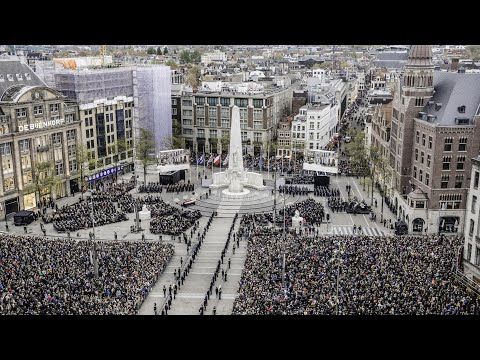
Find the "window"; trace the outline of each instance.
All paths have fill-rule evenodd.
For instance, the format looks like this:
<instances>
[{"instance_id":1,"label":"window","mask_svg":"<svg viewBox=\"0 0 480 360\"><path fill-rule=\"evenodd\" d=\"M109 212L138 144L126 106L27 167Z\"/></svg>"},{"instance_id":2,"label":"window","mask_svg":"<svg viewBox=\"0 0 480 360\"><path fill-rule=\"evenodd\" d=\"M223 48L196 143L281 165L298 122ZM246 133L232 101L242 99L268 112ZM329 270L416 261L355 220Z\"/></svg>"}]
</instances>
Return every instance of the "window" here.
<instances>
[{"instance_id":1,"label":"window","mask_svg":"<svg viewBox=\"0 0 480 360\"><path fill-rule=\"evenodd\" d=\"M199 117L204 117L205 115L205 107L201 106L202 107L198 106L197 105L196 111L196 115L197 117L201 116Z\"/></svg>"},{"instance_id":2,"label":"window","mask_svg":"<svg viewBox=\"0 0 480 360\"><path fill-rule=\"evenodd\" d=\"M66 115L65 116L65 121L66 123L70 123L74 121L74 114L68 114Z\"/></svg>"},{"instance_id":3,"label":"window","mask_svg":"<svg viewBox=\"0 0 480 360\"><path fill-rule=\"evenodd\" d=\"M425 202L423 201L416 201L415 204L415 208L423 208L421 209L425 208Z\"/></svg>"},{"instance_id":4,"label":"window","mask_svg":"<svg viewBox=\"0 0 480 360\"><path fill-rule=\"evenodd\" d=\"M208 105L211 106L216 106L218 102L218 98L212 97L208 97L207 100Z\"/></svg>"},{"instance_id":5,"label":"window","mask_svg":"<svg viewBox=\"0 0 480 360\"><path fill-rule=\"evenodd\" d=\"M421 183L423 180L423 171L421 168L419 171L419 179Z\"/></svg>"},{"instance_id":6,"label":"window","mask_svg":"<svg viewBox=\"0 0 480 360\"><path fill-rule=\"evenodd\" d=\"M172 108L172 115L177 115L177 108Z\"/></svg>"},{"instance_id":7,"label":"window","mask_svg":"<svg viewBox=\"0 0 480 360\"><path fill-rule=\"evenodd\" d=\"M61 144L61 135L63 134L59 133L56 133L52 134L52 140L53 144ZM93 130L92 128L91 130Z\"/></svg>"},{"instance_id":8,"label":"window","mask_svg":"<svg viewBox=\"0 0 480 360\"><path fill-rule=\"evenodd\" d=\"M420 136L418 130L416 133L416 143L419 144Z\"/></svg>"},{"instance_id":9,"label":"window","mask_svg":"<svg viewBox=\"0 0 480 360\"><path fill-rule=\"evenodd\" d=\"M464 170L465 168L465 162L466 156L458 156L457 159L457 170Z\"/></svg>"},{"instance_id":10,"label":"window","mask_svg":"<svg viewBox=\"0 0 480 360\"><path fill-rule=\"evenodd\" d=\"M177 99L171 99L172 105L175 106L177 105Z\"/></svg>"},{"instance_id":11,"label":"window","mask_svg":"<svg viewBox=\"0 0 480 360\"><path fill-rule=\"evenodd\" d=\"M254 142L262 142L262 133L260 132L254 132Z\"/></svg>"},{"instance_id":12,"label":"window","mask_svg":"<svg viewBox=\"0 0 480 360\"><path fill-rule=\"evenodd\" d=\"M195 97L195 103L198 105L204 105L205 103L205 97Z\"/></svg>"},{"instance_id":13,"label":"window","mask_svg":"<svg viewBox=\"0 0 480 360\"><path fill-rule=\"evenodd\" d=\"M467 138L464 137L459 139L459 144L458 151L468 151L466 150L467 142Z\"/></svg>"},{"instance_id":14,"label":"window","mask_svg":"<svg viewBox=\"0 0 480 360\"><path fill-rule=\"evenodd\" d=\"M71 159L73 160L70 160L69 164L69 168L70 172L77 171L77 160L75 159Z\"/></svg>"},{"instance_id":15,"label":"window","mask_svg":"<svg viewBox=\"0 0 480 360\"><path fill-rule=\"evenodd\" d=\"M64 173L64 164L62 163L58 163L55 165L56 169L56 173L57 177L59 175L63 175Z\"/></svg>"},{"instance_id":16,"label":"window","mask_svg":"<svg viewBox=\"0 0 480 360\"><path fill-rule=\"evenodd\" d=\"M472 236L474 232L474 229L475 223L473 219L470 219L469 235Z\"/></svg>"},{"instance_id":17,"label":"window","mask_svg":"<svg viewBox=\"0 0 480 360\"><path fill-rule=\"evenodd\" d=\"M228 107L230 104L230 98L226 98L222 97L221 99L220 97L220 102L221 106Z\"/></svg>"},{"instance_id":18,"label":"window","mask_svg":"<svg viewBox=\"0 0 480 360\"><path fill-rule=\"evenodd\" d=\"M209 108L208 115L209 113L209 118L215 118L216 120L217 116L217 111L216 107L212 107L214 108Z\"/></svg>"},{"instance_id":19,"label":"window","mask_svg":"<svg viewBox=\"0 0 480 360\"><path fill-rule=\"evenodd\" d=\"M445 138L444 149L444 151L452 151L452 148L453 138Z\"/></svg>"},{"instance_id":20,"label":"window","mask_svg":"<svg viewBox=\"0 0 480 360\"><path fill-rule=\"evenodd\" d=\"M191 109L183 109L182 111L182 115L185 116L192 116L193 112Z\"/></svg>"},{"instance_id":21,"label":"window","mask_svg":"<svg viewBox=\"0 0 480 360\"><path fill-rule=\"evenodd\" d=\"M415 149L415 161L418 161L418 153L419 153L418 149Z\"/></svg>"},{"instance_id":22,"label":"window","mask_svg":"<svg viewBox=\"0 0 480 360\"><path fill-rule=\"evenodd\" d=\"M259 110L255 109L253 111L253 116L254 120L263 120L263 110Z\"/></svg>"},{"instance_id":23,"label":"window","mask_svg":"<svg viewBox=\"0 0 480 360\"><path fill-rule=\"evenodd\" d=\"M236 98L235 97L234 103L236 106L241 107L247 107L248 105L248 99Z\"/></svg>"},{"instance_id":24,"label":"window","mask_svg":"<svg viewBox=\"0 0 480 360\"><path fill-rule=\"evenodd\" d=\"M27 139L23 140L19 140L19 144L20 152L24 153L29 151L29 140Z\"/></svg>"},{"instance_id":25,"label":"window","mask_svg":"<svg viewBox=\"0 0 480 360\"><path fill-rule=\"evenodd\" d=\"M450 170L450 168L451 156L444 156L443 159L443 165L442 169L445 170Z\"/></svg>"},{"instance_id":26,"label":"window","mask_svg":"<svg viewBox=\"0 0 480 360\"><path fill-rule=\"evenodd\" d=\"M262 129L263 127L263 121L261 120L254 120L254 129Z\"/></svg>"},{"instance_id":27,"label":"window","mask_svg":"<svg viewBox=\"0 0 480 360\"><path fill-rule=\"evenodd\" d=\"M10 177L8 178L4 178L4 191L8 191L16 189L15 188L15 186L14 177Z\"/></svg>"},{"instance_id":28,"label":"window","mask_svg":"<svg viewBox=\"0 0 480 360\"><path fill-rule=\"evenodd\" d=\"M11 155L11 143L3 143L5 144L0 144L0 155L2 156Z\"/></svg>"},{"instance_id":29,"label":"window","mask_svg":"<svg viewBox=\"0 0 480 360\"><path fill-rule=\"evenodd\" d=\"M42 115L43 113L43 106L41 105L37 105L39 106L34 106L34 115Z\"/></svg>"},{"instance_id":30,"label":"window","mask_svg":"<svg viewBox=\"0 0 480 360\"><path fill-rule=\"evenodd\" d=\"M476 247L475 263L475 265L480 266L480 248L478 247Z\"/></svg>"},{"instance_id":31,"label":"window","mask_svg":"<svg viewBox=\"0 0 480 360\"><path fill-rule=\"evenodd\" d=\"M458 107L458 112L461 113L465 113L466 107L465 105L462 105Z\"/></svg>"},{"instance_id":32,"label":"window","mask_svg":"<svg viewBox=\"0 0 480 360\"><path fill-rule=\"evenodd\" d=\"M424 105L424 98L422 97L417 97L415 100L415 106L419 107Z\"/></svg>"},{"instance_id":33,"label":"window","mask_svg":"<svg viewBox=\"0 0 480 360\"><path fill-rule=\"evenodd\" d=\"M263 99L253 99L253 107L256 108L262 108L263 104Z\"/></svg>"},{"instance_id":34,"label":"window","mask_svg":"<svg viewBox=\"0 0 480 360\"><path fill-rule=\"evenodd\" d=\"M68 148L68 156L71 157L75 156L76 154L76 145L69 145Z\"/></svg>"},{"instance_id":35,"label":"window","mask_svg":"<svg viewBox=\"0 0 480 360\"><path fill-rule=\"evenodd\" d=\"M191 129L185 129L184 127L183 132L183 134L186 135L191 135L193 134L193 130Z\"/></svg>"},{"instance_id":36,"label":"window","mask_svg":"<svg viewBox=\"0 0 480 360\"><path fill-rule=\"evenodd\" d=\"M420 161L422 165L424 162L424 155L425 155L423 151L421 153L421 161Z\"/></svg>"},{"instance_id":37,"label":"window","mask_svg":"<svg viewBox=\"0 0 480 360\"><path fill-rule=\"evenodd\" d=\"M247 136L247 132L242 132L241 135L242 142L246 142L248 138Z\"/></svg>"},{"instance_id":38,"label":"window","mask_svg":"<svg viewBox=\"0 0 480 360\"><path fill-rule=\"evenodd\" d=\"M105 116L106 122L109 122L110 120L110 114L107 113Z\"/></svg>"},{"instance_id":39,"label":"window","mask_svg":"<svg viewBox=\"0 0 480 360\"><path fill-rule=\"evenodd\" d=\"M192 105L192 100L184 100L186 99L182 100L182 106L187 106L191 107Z\"/></svg>"},{"instance_id":40,"label":"window","mask_svg":"<svg viewBox=\"0 0 480 360\"><path fill-rule=\"evenodd\" d=\"M183 119L183 125L191 126L192 124L192 119Z\"/></svg>"},{"instance_id":41,"label":"window","mask_svg":"<svg viewBox=\"0 0 480 360\"><path fill-rule=\"evenodd\" d=\"M14 110L16 111L16 117L26 117L26 115L27 109L25 108L20 108L22 109L18 109Z\"/></svg>"},{"instance_id":42,"label":"window","mask_svg":"<svg viewBox=\"0 0 480 360\"><path fill-rule=\"evenodd\" d=\"M430 167L431 161L431 155L428 154L427 157L427 167Z\"/></svg>"},{"instance_id":43,"label":"window","mask_svg":"<svg viewBox=\"0 0 480 360\"><path fill-rule=\"evenodd\" d=\"M471 262L472 246L473 245L469 243L467 249L468 249L467 251L467 255L466 260L470 262Z\"/></svg>"},{"instance_id":44,"label":"window","mask_svg":"<svg viewBox=\"0 0 480 360\"><path fill-rule=\"evenodd\" d=\"M417 178L417 168L415 165L413 168L413 177L416 178Z\"/></svg>"},{"instance_id":45,"label":"window","mask_svg":"<svg viewBox=\"0 0 480 360\"><path fill-rule=\"evenodd\" d=\"M217 138L217 132L216 128L215 130L211 129L213 130L210 130L210 138L215 138L213 139Z\"/></svg>"},{"instance_id":46,"label":"window","mask_svg":"<svg viewBox=\"0 0 480 360\"><path fill-rule=\"evenodd\" d=\"M422 134L422 146L425 146L426 144L426 135L424 134Z\"/></svg>"},{"instance_id":47,"label":"window","mask_svg":"<svg viewBox=\"0 0 480 360\"><path fill-rule=\"evenodd\" d=\"M59 104L58 103L56 104L50 104L50 112L53 113L57 113L59 108Z\"/></svg>"},{"instance_id":48,"label":"window","mask_svg":"<svg viewBox=\"0 0 480 360\"><path fill-rule=\"evenodd\" d=\"M205 118L203 117L198 117L197 120L197 125L200 126L205 126Z\"/></svg>"},{"instance_id":49,"label":"window","mask_svg":"<svg viewBox=\"0 0 480 360\"><path fill-rule=\"evenodd\" d=\"M25 169L30 167L31 163L30 156L28 155L24 156L21 156L21 165L22 169Z\"/></svg>"},{"instance_id":50,"label":"window","mask_svg":"<svg viewBox=\"0 0 480 360\"><path fill-rule=\"evenodd\" d=\"M433 145L433 140L432 136L429 136L429 143L428 148L431 149L432 149Z\"/></svg>"},{"instance_id":51,"label":"window","mask_svg":"<svg viewBox=\"0 0 480 360\"><path fill-rule=\"evenodd\" d=\"M450 175L442 175L441 178L441 188L448 188L449 176Z\"/></svg>"},{"instance_id":52,"label":"window","mask_svg":"<svg viewBox=\"0 0 480 360\"><path fill-rule=\"evenodd\" d=\"M228 118L224 118L222 117L221 121L223 129L224 128L230 128L230 119Z\"/></svg>"},{"instance_id":53,"label":"window","mask_svg":"<svg viewBox=\"0 0 480 360\"><path fill-rule=\"evenodd\" d=\"M474 182L473 187L476 189L478 189L479 181L480 177L480 173L477 171L475 171L474 178Z\"/></svg>"},{"instance_id":54,"label":"window","mask_svg":"<svg viewBox=\"0 0 480 360\"><path fill-rule=\"evenodd\" d=\"M67 130L67 140L70 141L75 140L76 138L76 130L74 129L70 130Z\"/></svg>"},{"instance_id":55,"label":"window","mask_svg":"<svg viewBox=\"0 0 480 360\"><path fill-rule=\"evenodd\" d=\"M475 214L476 212L477 202L477 198L474 194L474 196L472 196L472 200L471 213Z\"/></svg>"},{"instance_id":56,"label":"window","mask_svg":"<svg viewBox=\"0 0 480 360\"><path fill-rule=\"evenodd\" d=\"M213 117L212 117L210 118L209 119L209 126L212 127L217 127L217 119Z\"/></svg>"},{"instance_id":57,"label":"window","mask_svg":"<svg viewBox=\"0 0 480 360\"><path fill-rule=\"evenodd\" d=\"M428 187L429 185L429 173L425 173L425 183Z\"/></svg>"},{"instance_id":58,"label":"window","mask_svg":"<svg viewBox=\"0 0 480 360\"><path fill-rule=\"evenodd\" d=\"M198 129L197 132L199 138L205 138L205 130L203 129Z\"/></svg>"}]
</instances>

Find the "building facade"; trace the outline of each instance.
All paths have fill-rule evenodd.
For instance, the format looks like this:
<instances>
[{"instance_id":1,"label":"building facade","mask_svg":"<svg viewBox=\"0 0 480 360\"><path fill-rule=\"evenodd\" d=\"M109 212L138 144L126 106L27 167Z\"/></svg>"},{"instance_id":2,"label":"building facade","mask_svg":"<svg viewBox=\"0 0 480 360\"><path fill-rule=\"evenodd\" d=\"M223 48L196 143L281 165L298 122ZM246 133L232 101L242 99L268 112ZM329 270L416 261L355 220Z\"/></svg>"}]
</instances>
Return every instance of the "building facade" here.
<instances>
[{"instance_id":1,"label":"building facade","mask_svg":"<svg viewBox=\"0 0 480 360\"><path fill-rule=\"evenodd\" d=\"M35 177L42 176L37 167L38 163L52 162L52 173L59 181L59 186L53 189L45 189L40 196L54 199L70 195L72 188L78 184L78 166L74 149L80 137L80 125L77 113L77 106L69 101L60 92L45 86L14 85L6 89L0 97L0 158L2 165L0 173L0 217L24 209L36 208L38 199L35 192L25 193L24 188L35 181Z\"/></svg>"},{"instance_id":2,"label":"building facade","mask_svg":"<svg viewBox=\"0 0 480 360\"><path fill-rule=\"evenodd\" d=\"M399 218L407 222L411 233L438 233L459 234L463 233L468 185L466 174L470 173L470 159L478 155L480 133L477 125L480 117L477 111L480 104L480 78L475 74L433 72L432 52L430 46L412 46L404 73L398 82L393 104L390 146L390 164L393 170L394 204Z\"/></svg>"},{"instance_id":3,"label":"building facade","mask_svg":"<svg viewBox=\"0 0 480 360\"><path fill-rule=\"evenodd\" d=\"M196 152L217 153L225 152L228 148L222 148L222 139L229 138L230 134L230 128L231 108L235 105L240 108L240 114L241 138L247 153L254 155L259 155L262 145L276 138L277 125L282 117L291 113L292 101L292 91L290 87L278 89L266 89L260 92L249 92L227 91L214 92L202 91L194 93L183 93L181 97L182 127L182 133L185 139L185 146Z\"/></svg>"},{"instance_id":4,"label":"building facade","mask_svg":"<svg viewBox=\"0 0 480 360\"><path fill-rule=\"evenodd\" d=\"M470 186L468 197L466 212L465 231L464 229L465 238L463 258L464 258L464 271L467 277L471 278L478 283L480 283L480 211L480 192L479 188L480 178L480 155L472 160L472 166Z\"/></svg>"}]
</instances>

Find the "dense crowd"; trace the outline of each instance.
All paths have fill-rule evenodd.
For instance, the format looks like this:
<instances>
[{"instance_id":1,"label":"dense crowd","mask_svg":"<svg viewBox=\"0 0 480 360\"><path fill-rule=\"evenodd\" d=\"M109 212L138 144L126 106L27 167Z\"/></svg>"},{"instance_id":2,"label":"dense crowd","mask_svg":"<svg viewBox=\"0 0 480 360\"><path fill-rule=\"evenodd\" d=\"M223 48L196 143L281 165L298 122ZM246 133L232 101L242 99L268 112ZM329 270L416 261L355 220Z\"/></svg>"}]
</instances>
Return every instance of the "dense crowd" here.
<instances>
[{"instance_id":1,"label":"dense crowd","mask_svg":"<svg viewBox=\"0 0 480 360\"><path fill-rule=\"evenodd\" d=\"M173 184L162 185L158 182L148 182L150 183L140 185L138 188L138 193L162 193L165 188L165 192L176 192L176 193L188 191L194 191L194 185L190 183L184 183L184 182Z\"/></svg>"},{"instance_id":2,"label":"dense crowd","mask_svg":"<svg viewBox=\"0 0 480 360\"><path fill-rule=\"evenodd\" d=\"M350 160L341 160L339 161L338 170L339 174L344 174L348 176L361 176L366 175L366 177L369 173L369 169L367 166L363 166L359 164L355 163Z\"/></svg>"},{"instance_id":3,"label":"dense crowd","mask_svg":"<svg viewBox=\"0 0 480 360\"><path fill-rule=\"evenodd\" d=\"M101 184L98 188L92 190L92 195L85 199L74 204L62 207L51 213L46 213L41 216L45 223L52 223L57 232L71 232L92 227L92 218L95 219L95 226L99 226L128 220L124 211L117 209L114 203L118 201L129 191L133 189L134 183L130 181L119 184L111 184L105 185Z\"/></svg>"},{"instance_id":4,"label":"dense crowd","mask_svg":"<svg viewBox=\"0 0 480 360\"><path fill-rule=\"evenodd\" d=\"M283 193L296 196L297 195L307 195L310 191L308 187L296 185L280 185L278 189L279 193Z\"/></svg>"},{"instance_id":5,"label":"dense crowd","mask_svg":"<svg viewBox=\"0 0 480 360\"><path fill-rule=\"evenodd\" d=\"M401 237L333 236L329 237L289 235L285 243L286 265L285 279L282 287L282 247L284 243L281 232L265 227L252 227L251 222L247 225L250 233L245 264L240 283L239 293L234 303L233 314L401 314L479 314L480 300L454 279L452 268L461 239L456 237L427 237L405 236ZM337 273L339 278L337 299Z\"/></svg>"},{"instance_id":6,"label":"dense crowd","mask_svg":"<svg viewBox=\"0 0 480 360\"><path fill-rule=\"evenodd\" d=\"M301 173L299 174L294 174L286 177L286 184L314 184L314 176Z\"/></svg>"},{"instance_id":7,"label":"dense crowd","mask_svg":"<svg viewBox=\"0 0 480 360\"><path fill-rule=\"evenodd\" d=\"M287 226L291 226L291 218L295 215L295 211L298 210L302 218L303 216L304 225L309 228L313 227L314 225L318 225L324 220L325 216L325 211L323 205L311 198L309 198L304 200L285 207L286 212L285 217L285 221ZM281 221L283 224L284 214L283 207L277 211L276 222L280 223ZM271 212L267 213L255 215L267 219L271 223L273 223L273 216Z\"/></svg>"},{"instance_id":8,"label":"dense crowd","mask_svg":"<svg viewBox=\"0 0 480 360\"><path fill-rule=\"evenodd\" d=\"M95 243L96 251L92 251L92 243L88 241L78 241L67 239L50 239L31 236L26 237L0 234L0 314L73 314L77 315L104 314L136 314L147 295L167 265L174 253L174 245L155 242L111 242ZM98 277L95 276L94 259L98 259Z\"/></svg>"}]
</instances>

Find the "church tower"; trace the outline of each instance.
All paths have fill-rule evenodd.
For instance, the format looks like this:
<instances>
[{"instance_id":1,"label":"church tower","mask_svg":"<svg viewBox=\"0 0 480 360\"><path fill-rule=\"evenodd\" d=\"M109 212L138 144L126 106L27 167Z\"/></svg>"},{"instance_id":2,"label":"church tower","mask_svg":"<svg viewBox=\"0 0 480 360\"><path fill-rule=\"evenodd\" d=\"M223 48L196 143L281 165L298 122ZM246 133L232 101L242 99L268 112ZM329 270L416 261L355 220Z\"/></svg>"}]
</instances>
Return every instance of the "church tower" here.
<instances>
[{"instance_id":1,"label":"church tower","mask_svg":"<svg viewBox=\"0 0 480 360\"><path fill-rule=\"evenodd\" d=\"M412 165L413 157L412 150L415 137L414 130L414 120L433 95L434 91L433 86L433 71L432 50L430 45L413 45L410 49L408 59L403 74L397 82L394 100L392 120L390 152L390 164L393 169L393 186L403 197L410 191L409 182L412 170Z\"/></svg>"}]
</instances>

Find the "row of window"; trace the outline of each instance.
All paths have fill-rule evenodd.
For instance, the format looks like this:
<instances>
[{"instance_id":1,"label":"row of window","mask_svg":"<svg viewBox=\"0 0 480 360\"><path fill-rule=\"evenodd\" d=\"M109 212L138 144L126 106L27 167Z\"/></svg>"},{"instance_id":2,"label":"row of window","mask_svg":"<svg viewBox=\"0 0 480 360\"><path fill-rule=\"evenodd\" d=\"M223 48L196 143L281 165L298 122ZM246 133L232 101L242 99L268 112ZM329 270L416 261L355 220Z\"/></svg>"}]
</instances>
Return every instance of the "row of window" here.
<instances>
[{"instance_id":1,"label":"row of window","mask_svg":"<svg viewBox=\"0 0 480 360\"><path fill-rule=\"evenodd\" d=\"M457 157L457 161L456 170L465 170L465 166L466 156L462 155L458 156ZM452 157L450 156L443 156L443 159L442 170L451 170L451 163Z\"/></svg>"},{"instance_id":2,"label":"row of window","mask_svg":"<svg viewBox=\"0 0 480 360\"><path fill-rule=\"evenodd\" d=\"M480 247L476 247L475 256L475 260L474 264L478 266L480 266ZM466 259L470 262L471 262L472 248L472 244L469 243L467 247L467 252Z\"/></svg>"},{"instance_id":3,"label":"row of window","mask_svg":"<svg viewBox=\"0 0 480 360\"><path fill-rule=\"evenodd\" d=\"M19 109L15 109L16 117L26 117L27 115L27 108L17 108ZM34 106L34 115L42 115L43 113L43 105L36 105L38 106ZM59 104L57 103L55 104L50 104L49 106L51 114L52 113L58 113L59 108Z\"/></svg>"}]
</instances>

